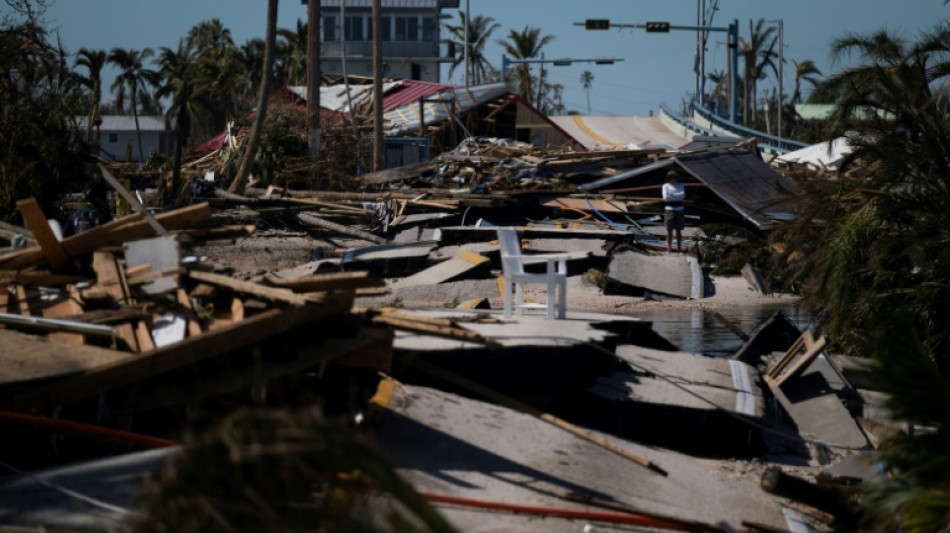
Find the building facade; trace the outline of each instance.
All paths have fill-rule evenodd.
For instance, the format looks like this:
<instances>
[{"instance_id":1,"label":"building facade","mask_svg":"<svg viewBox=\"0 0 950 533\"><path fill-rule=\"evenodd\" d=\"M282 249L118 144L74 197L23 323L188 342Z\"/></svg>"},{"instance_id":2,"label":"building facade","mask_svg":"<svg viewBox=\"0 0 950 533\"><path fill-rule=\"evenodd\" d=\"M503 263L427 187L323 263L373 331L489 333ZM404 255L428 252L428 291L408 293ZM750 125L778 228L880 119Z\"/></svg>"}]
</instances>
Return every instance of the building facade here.
<instances>
[{"instance_id":1,"label":"building facade","mask_svg":"<svg viewBox=\"0 0 950 533\"><path fill-rule=\"evenodd\" d=\"M384 77L439 82L442 64L453 60L447 53L449 46L442 46L441 25L444 10L458 8L460 0L381 0L381 30ZM359 76L373 76L372 0L322 0L320 17L321 35L321 70L326 73Z\"/></svg>"},{"instance_id":2,"label":"building facade","mask_svg":"<svg viewBox=\"0 0 950 533\"><path fill-rule=\"evenodd\" d=\"M99 151L101 156L115 161L132 161L140 163L146 162L152 153L171 155L172 140L172 133L166 126L165 118L160 115L155 116L145 115L138 117L139 127L137 131L134 117L130 115L102 115L100 124L93 128L93 138L98 140ZM80 132L86 132L87 117L79 115L76 119ZM141 131L142 147L142 154L139 153L138 132Z\"/></svg>"}]
</instances>

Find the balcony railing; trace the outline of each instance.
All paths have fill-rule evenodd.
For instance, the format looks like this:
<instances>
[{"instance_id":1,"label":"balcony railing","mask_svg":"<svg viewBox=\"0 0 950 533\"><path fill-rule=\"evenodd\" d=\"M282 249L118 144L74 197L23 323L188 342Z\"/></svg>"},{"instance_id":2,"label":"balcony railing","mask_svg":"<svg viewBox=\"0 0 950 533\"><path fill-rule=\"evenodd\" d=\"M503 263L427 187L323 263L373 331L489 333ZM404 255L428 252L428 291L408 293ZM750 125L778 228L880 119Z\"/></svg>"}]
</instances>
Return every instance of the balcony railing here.
<instances>
[{"instance_id":1,"label":"balcony railing","mask_svg":"<svg viewBox=\"0 0 950 533\"><path fill-rule=\"evenodd\" d=\"M427 42L383 42L382 51L384 57L439 58L439 43ZM373 43L365 41L348 41L344 43L346 55L350 57L356 56L373 57ZM321 57L329 59L338 58L341 52L341 42L321 42Z\"/></svg>"}]
</instances>

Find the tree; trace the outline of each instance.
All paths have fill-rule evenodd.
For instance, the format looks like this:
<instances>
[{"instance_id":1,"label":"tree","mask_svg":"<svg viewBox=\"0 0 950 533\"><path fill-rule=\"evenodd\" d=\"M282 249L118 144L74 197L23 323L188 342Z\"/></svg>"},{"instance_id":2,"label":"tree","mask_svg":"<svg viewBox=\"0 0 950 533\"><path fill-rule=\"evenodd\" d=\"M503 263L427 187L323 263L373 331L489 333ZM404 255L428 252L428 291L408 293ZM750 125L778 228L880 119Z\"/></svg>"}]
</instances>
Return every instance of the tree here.
<instances>
[{"instance_id":1,"label":"tree","mask_svg":"<svg viewBox=\"0 0 950 533\"><path fill-rule=\"evenodd\" d=\"M492 18L479 15L467 21L464 12L460 10L459 15L461 23L457 25L446 25L445 27L451 36L451 43L457 50L461 48L464 52L458 52L449 69L449 77L453 75L456 68L464 63L465 59L464 49L468 47L469 72L471 81L475 86L487 82L494 78L495 71L490 62L484 55L484 48L492 33L502 26ZM468 24L468 42L465 41L465 28Z\"/></svg>"},{"instance_id":2,"label":"tree","mask_svg":"<svg viewBox=\"0 0 950 533\"><path fill-rule=\"evenodd\" d=\"M586 91L587 101L588 115L592 114L591 113L590 96L590 91L594 77L590 71L586 70L581 73L580 79L582 86Z\"/></svg>"},{"instance_id":3,"label":"tree","mask_svg":"<svg viewBox=\"0 0 950 533\"><path fill-rule=\"evenodd\" d=\"M145 160L143 149L141 131L139 121L139 107L149 107L153 100L150 89L158 85L158 73L145 67L145 61L153 55L153 51L149 47L142 50L128 50L114 47L109 54L108 60L119 68L120 72L111 86L117 97L116 102L118 109L125 110L126 100L129 106L128 110L133 115L136 128L140 162Z\"/></svg>"},{"instance_id":4,"label":"tree","mask_svg":"<svg viewBox=\"0 0 950 533\"><path fill-rule=\"evenodd\" d=\"M249 79L250 73L240 52L232 40L230 31L216 18L196 24L188 33L186 45L195 51L195 95L207 111L201 124L195 124L195 134L216 135L225 129L228 122L242 111L252 108L255 93L251 91L257 86Z\"/></svg>"},{"instance_id":5,"label":"tree","mask_svg":"<svg viewBox=\"0 0 950 533\"><path fill-rule=\"evenodd\" d=\"M925 435L905 435L888 442L880 455L890 472L889 479L870 488L868 511L884 529L912 532L945 531L950 520L950 415L939 406L950 400L950 273L950 125L950 104L946 90L950 65L950 26L943 24L911 44L885 29L869 35L849 34L833 43L833 57L857 57L856 65L828 78L815 89L822 97L834 97L838 105L834 117L840 131L846 131L853 151L834 180L809 180L797 223L782 229L775 237L791 245L778 261L787 265L784 271L801 282L806 300L837 349L871 357L881 389L892 398L887 404L899 419L929 428Z\"/></svg>"},{"instance_id":6,"label":"tree","mask_svg":"<svg viewBox=\"0 0 950 533\"><path fill-rule=\"evenodd\" d=\"M306 80L307 34L308 30L307 23L298 19L296 30L278 29L278 35L283 39L278 45L278 65L276 70L284 75L276 77L282 85L304 85Z\"/></svg>"},{"instance_id":7,"label":"tree","mask_svg":"<svg viewBox=\"0 0 950 533\"><path fill-rule=\"evenodd\" d=\"M176 51L163 46L158 57L160 82L156 94L159 98L171 97L171 104L167 113L166 121L174 124L175 140L175 149L173 163L172 185L166 190L164 204L175 200L179 189L183 151L189 138L191 127L191 117L199 112L195 109L198 104L194 97L195 89L193 72L195 67L194 61L195 53L188 45L187 40L181 39Z\"/></svg>"},{"instance_id":8,"label":"tree","mask_svg":"<svg viewBox=\"0 0 950 533\"><path fill-rule=\"evenodd\" d=\"M250 174L255 159L257 154L257 150L266 117L271 81L271 76L267 75L273 68L276 44L276 28L278 12L278 0L268 0L267 9L264 62L262 80L254 122L246 143L240 168L229 188L230 193L243 192L244 184Z\"/></svg>"},{"instance_id":9,"label":"tree","mask_svg":"<svg viewBox=\"0 0 950 533\"><path fill-rule=\"evenodd\" d=\"M0 131L0 220L14 221L16 217L15 201L35 196L47 215L52 217L63 193L75 189L75 185L84 180L82 163L89 149L81 133L76 130L74 117L88 112L88 98L82 94L79 76L62 66L67 64L66 53L49 42L46 30L28 17L26 22L19 23L5 16L0 18L0 50L17 52L0 54L0 106L4 124Z\"/></svg>"},{"instance_id":10,"label":"tree","mask_svg":"<svg viewBox=\"0 0 950 533\"><path fill-rule=\"evenodd\" d=\"M86 141L94 144L98 147L98 135L93 139L93 128L99 123L99 108L102 97L101 90L101 73L107 62L107 52L100 50L93 50L81 48L74 63L74 67L86 67L88 75L79 77L80 83L89 90L89 109L87 118Z\"/></svg>"},{"instance_id":11,"label":"tree","mask_svg":"<svg viewBox=\"0 0 950 533\"><path fill-rule=\"evenodd\" d=\"M715 85L710 100L714 105L716 110L729 108L729 79L728 74L723 70L707 73L707 79Z\"/></svg>"},{"instance_id":12,"label":"tree","mask_svg":"<svg viewBox=\"0 0 950 533\"><path fill-rule=\"evenodd\" d=\"M544 46L553 40L554 36L550 35L540 36L541 28L525 26L523 30L519 32L512 29L506 39L497 41L509 55L516 59L531 59L539 56ZM529 102L536 105L540 103L534 100L534 82L529 65L523 63L516 66L514 79L518 87L518 93Z\"/></svg>"},{"instance_id":13,"label":"tree","mask_svg":"<svg viewBox=\"0 0 950 533\"><path fill-rule=\"evenodd\" d=\"M801 83L806 82L816 87L820 81L818 77L823 75L812 60L804 60L800 62L792 60L794 67L794 80L792 96L791 100L793 104L801 103L802 99L801 90Z\"/></svg>"},{"instance_id":14,"label":"tree","mask_svg":"<svg viewBox=\"0 0 950 533\"><path fill-rule=\"evenodd\" d=\"M770 66L777 75L777 67L773 59L777 58L777 54L774 50L778 39L774 35L775 29L774 25L763 29L766 23L765 19L760 19L753 25L751 19L749 23L750 36L748 42L740 37L740 48L739 53L743 59L744 66L743 85L743 125L753 125L757 116L757 111L754 100L757 93L757 81L765 78L765 69Z\"/></svg>"}]
</instances>

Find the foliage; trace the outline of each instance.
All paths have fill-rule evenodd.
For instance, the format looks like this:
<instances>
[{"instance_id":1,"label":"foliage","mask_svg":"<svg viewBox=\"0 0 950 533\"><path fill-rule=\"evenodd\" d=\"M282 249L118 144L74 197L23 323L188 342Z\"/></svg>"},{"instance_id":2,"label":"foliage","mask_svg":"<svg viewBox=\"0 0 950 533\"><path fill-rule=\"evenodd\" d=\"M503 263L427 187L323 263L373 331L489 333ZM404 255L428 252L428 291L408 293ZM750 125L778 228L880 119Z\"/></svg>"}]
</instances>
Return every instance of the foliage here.
<instances>
[{"instance_id":1,"label":"foliage","mask_svg":"<svg viewBox=\"0 0 950 533\"><path fill-rule=\"evenodd\" d=\"M513 59L528 59L537 58L541 53L544 47L555 38L551 35L541 36L541 28L526 26L519 32L511 28L506 39L497 41ZM539 98L534 97L537 92L537 79L531 75L530 64L522 63L513 68L514 74L511 78L513 82L517 84L517 92L527 101L538 107L542 107Z\"/></svg>"},{"instance_id":2,"label":"foliage","mask_svg":"<svg viewBox=\"0 0 950 533\"><path fill-rule=\"evenodd\" d=\"M918 428L913 435L901 434L883 448L881 454L882 466L887 469L887 476L865 483L867 517L871 530L917 533L950 531L950 420L945 410L950 403L950 382L938 373L929 357L929 350L925 341L916 335L913 318L902 312L902 301L881 302L894 310L891 320L870 334L867 349L875 355L872 368L882 390L893 393L886 406L899 418Z\"/></svg>"},{"instance_id":3,"label":"foliage","mask_svg":"<svg viewBox=\"0 0 950 533\"><path fill-rule=\"evenodd\" d=\"M178 531L323 531L377 531L384 525L393 531L426 531L449 532L454 530L409 484L400 478L386 460L374 450L366 438L341 422L329 422L313 411L291 412L273 409L237 410L223 418L220 424L199 435L182 453L168 462L143 503L142 517L133 527L139 533ZM389 500L377 499L371 506L370 499L377 495L389 495Z\"/></svg>"},{"instance_id":4,"label":"foliage","mask_svg":"<svg viewBox=\"0 0 950 533\"><path fill-rule=\"evenodd\" d=\"M86 106L80 95L78 78L68 70L65 52L50 44L45 29L31 20L18 24L5 22L0 33L0 88L0 220L15 221L15 201L35 196L48 216L52 216L61 194L66 191L78 188L80 182L85 181L82 162L87 149L73 117L86 114Z\"/></svg>"},{"instance_id":5,"label":"foliage","mask_svg":"<svg viewBox=\"0 0 950 533\"><path fill-rule=\"evenodd\" d=\"M817 179L805 184L798 222L776 233L776 243L783 252L785 278L799 284L833 343L850 353L872 357L882 390L891 395L890 407L899 418L928 428L923 434L899 438L884 448L881 455L891 472L890 478L869 488L869 509L879 509L874 518L886 528L908 531L948 531L950 502L950 417L944 408L950 398L950 328L950 195L950 108L945 87L950 68L950 27L943 23L912 44L884 30L865 36L849 34L834 43L835 54L858 57L858 65L830 77L815 90L839 103L833 127L850 130L848 137L854 150L834 179Z\"/></svg>"},{"instance_id":6,"label":"foliage","mask_svg":"<svg viewBox=\"0 0 950 533\"><path fill-rule=\"evenodd\" d=\"M465 56L464 52L467 45L471 83L477 85L489 82L497 78L497 73L484 53L485 46L494 31L501 27L492 17L478 15L467 22L464 11L459 11L460 25L444 25L451 38L450 42L458 49L462 49L453 60L450 66L448 74L450 78L460 65L464 68ZM465 34L466 26L468 27L468 42Z\"/></svg>"}]
</instances>

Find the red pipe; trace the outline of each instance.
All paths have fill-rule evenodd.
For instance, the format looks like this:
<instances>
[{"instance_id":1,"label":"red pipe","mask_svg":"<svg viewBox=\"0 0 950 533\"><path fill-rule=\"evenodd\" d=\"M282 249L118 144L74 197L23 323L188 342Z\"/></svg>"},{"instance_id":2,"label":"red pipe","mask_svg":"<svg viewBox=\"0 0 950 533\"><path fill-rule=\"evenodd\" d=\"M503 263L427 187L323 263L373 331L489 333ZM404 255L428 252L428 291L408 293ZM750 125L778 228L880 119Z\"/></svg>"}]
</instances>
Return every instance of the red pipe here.
<instances>
[{"instance_id":1,"label":"red pipe","mask_svg":"<svg viewBox=\"0 0 950 533\"><path fill-rule=\"evenodd\" d=\"M56 419L16 412L0 411L0 421L10 422L41 427L56 429L61 431L122 442L132 443L154 448L174 446L179 443L169 440L110 428L66 420Z\"/></svg>"},{"instance_id":2,"label":"red pipe","mask_svg":"<svg viewBox=\"0 0 950 533\"><path fill-rule=\"evenodd\" d=\"M698 524L680 523L633 513L617 513L550 507L534 506L481 500L431 493L421 492L420 495L433 502L451 504L486 509L507 511L516 513L558 517L572 519L582 519L592 521L640 525L674 530L691 531L722 531L717 527Z\"/></svg>"}]
</instances>

